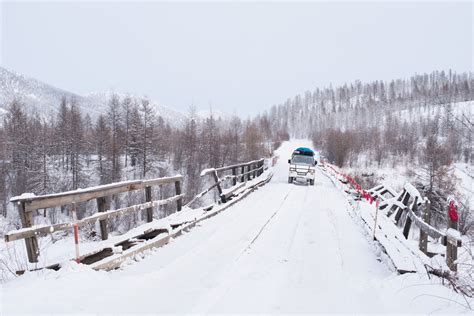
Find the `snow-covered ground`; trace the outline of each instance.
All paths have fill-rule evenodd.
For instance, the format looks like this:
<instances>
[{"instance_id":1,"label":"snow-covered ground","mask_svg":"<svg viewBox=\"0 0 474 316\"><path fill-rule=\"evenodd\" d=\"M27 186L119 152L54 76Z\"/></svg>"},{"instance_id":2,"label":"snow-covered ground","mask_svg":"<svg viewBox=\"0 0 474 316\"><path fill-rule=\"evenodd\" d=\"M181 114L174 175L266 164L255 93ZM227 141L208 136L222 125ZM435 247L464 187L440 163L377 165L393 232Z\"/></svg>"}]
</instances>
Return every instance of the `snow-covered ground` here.
<instances>
[{"instance_id":1,"label":"snow-covered ground","mask_svg":"<svg viewBox=\"0 0 474 316\"><path fill-rule=\"evenodd\" d=\"M202 222L188 233L177 238L165 247L157 249L113 272L97 272L85 266L72 263L59 271L30 272L3 285L0 294L1 312L6 314L18 312L41 313L108 313L175 312L179 313L226 312L242 313L247 312L282 313L300 312L347 313L441 313L469 312L466 300L435 279L422 274L399 275L393 271L378 248L366 234L360 223L351 217L346 196L319 170L315 186L287 184L287 159L295 147L310 145L308 141L285 142L278 151L280 157L271 182L221 214Z\"/></svg>"}]
</instances>

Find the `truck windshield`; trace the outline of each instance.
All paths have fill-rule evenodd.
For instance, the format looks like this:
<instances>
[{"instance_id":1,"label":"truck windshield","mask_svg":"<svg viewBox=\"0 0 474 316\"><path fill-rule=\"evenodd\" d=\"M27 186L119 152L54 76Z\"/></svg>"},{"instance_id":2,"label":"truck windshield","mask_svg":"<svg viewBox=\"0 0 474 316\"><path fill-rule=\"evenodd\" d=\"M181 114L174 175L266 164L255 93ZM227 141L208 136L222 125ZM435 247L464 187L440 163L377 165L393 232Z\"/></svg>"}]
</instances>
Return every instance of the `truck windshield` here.
<instances>
[{"instance_id":1,"label":"truck windshield","mask_svg":"<svg viewBox=\"0 0 474 316\"><path fill-rule=\"evenodd\" d=\"M292 163L295 164L304 164L313 165L314 163L314 158L310 156L304 156L294 155L292 159Z\"/></svg>"}]
</instances>

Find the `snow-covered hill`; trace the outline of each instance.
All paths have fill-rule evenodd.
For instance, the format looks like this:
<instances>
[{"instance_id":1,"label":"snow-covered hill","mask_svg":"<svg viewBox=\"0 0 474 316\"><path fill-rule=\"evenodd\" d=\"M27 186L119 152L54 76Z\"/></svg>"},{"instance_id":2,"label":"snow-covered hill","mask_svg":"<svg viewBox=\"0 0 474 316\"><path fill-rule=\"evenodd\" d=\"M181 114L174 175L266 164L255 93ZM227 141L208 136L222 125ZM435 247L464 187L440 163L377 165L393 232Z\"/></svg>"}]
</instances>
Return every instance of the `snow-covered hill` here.
<instances>
[{"instance_id":1,"label":"snow-covered hill","mask_svg":"<svg viewBox=\"0 0 474 316\"><path fill-rule=\"evenodd\" d=\"M118 95L121 99L125 97L125 94L117 93L110 91L93 93L85 95L81 95L60 89L35 79L19 74L10 71L4 68L0 67L0 117L5 114L5 110L11 102L15 99L25 105L25 109L30 113L37 113L43 116L48 116L55 113L59 107L62 98L64 97L69 100L74 100L80 108L83 114L88 113L93 119L106 112L109 101L113 94ZM149 101L154 105L156 113L173 126L180 126L186 117L183 113L161 105L154 101ZM129 95L132 98L142 98L137 96Z\"/></svg>"}]
</instances>

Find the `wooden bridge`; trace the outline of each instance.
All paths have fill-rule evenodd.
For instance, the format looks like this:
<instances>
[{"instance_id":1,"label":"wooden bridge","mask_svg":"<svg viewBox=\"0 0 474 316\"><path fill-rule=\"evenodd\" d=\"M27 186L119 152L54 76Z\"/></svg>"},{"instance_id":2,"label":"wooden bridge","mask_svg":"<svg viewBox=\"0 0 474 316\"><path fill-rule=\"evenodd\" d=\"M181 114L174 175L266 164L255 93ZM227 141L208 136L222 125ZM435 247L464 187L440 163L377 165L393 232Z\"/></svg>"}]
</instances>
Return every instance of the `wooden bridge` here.
<instances>
[{"instance_id":1,"label":"wooden bridge","mask_svg":"<svg viewBox=\"0 0 474 316\"><path fill-rule=\"evenodd\" d=\"M124 260L148 249L165 245L173 238L204 220L224 210L270 180L273 175L263 159L240 164L203 170L200 175L204 179L212 179L214 183L184 204L182 188L183 177L179 175L171 177L121 182L85 189L41 196L21 195L10 200L17 205L23 228L6 234L5 238L7 242L24 239L29 261L33 263L38 262L39 251L37 238L47 236L56 231L77 229L98 221L102 240L101 246L93 251L81 255L78 250L75 260L91 266L95 269L113 269L119 267ZM457 248L461 246L461 238L454 221L450 221L446 231L441 231L430 225L429 220L430 202L425 198L410 184L406 184L400 193L387 186L379 185L367 191L363 190L352 178L343 174L330 164L323 164L320 169L337 185L349 193L356 215L360 217L391 260L399 273L414 272L426 272L434 253L428 251L428 239L437 240L446 247L445 258L450 270L457 271ZM124 234L109 241L108 220L115 217L144 211L146 223ZM33 213L37 211L65 205L71 206L71 221L52 225L35 225ZM108 202L114 195L143 189L144 199L143 203L116 209L109 209ZM83 218L77 219L76 205L96 199L97 213ZM152 199L152 187L174 186L174 195L161 199ZM214 189L219 198L215 203L205 207L191 208L197 201ZM173 213L164 218L153 218L155 208L176 203ZM419 240L417 248L408 239L412 225L419 229ZM366 203L362 205L358 202L363 197L377 203L378 207ZM59 269L60 263L46 265L46 268Z\"/></svg>"}]
</instances>

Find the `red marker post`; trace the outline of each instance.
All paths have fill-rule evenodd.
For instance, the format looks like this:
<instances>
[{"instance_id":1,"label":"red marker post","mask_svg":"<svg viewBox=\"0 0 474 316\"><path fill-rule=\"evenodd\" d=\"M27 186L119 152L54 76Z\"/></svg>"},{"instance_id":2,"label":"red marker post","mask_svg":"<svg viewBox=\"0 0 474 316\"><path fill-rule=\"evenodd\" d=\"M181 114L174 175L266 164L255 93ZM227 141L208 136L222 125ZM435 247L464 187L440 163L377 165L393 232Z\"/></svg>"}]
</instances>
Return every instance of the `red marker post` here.
<instances>
[{"instance_id":1,"label":"red marker post","mask_svg":"<svg viewBox=\"0 0 474 316\"><path fill-rule=\"evenodd\" d=\"M74 240L75 244L76 262L79 263L80 263L79 241L78 233L77 216L76 209L76 205L77 204L73 203L73 208L72 213L74 222L73 225Z\"/></svg>"}]
</instances>

